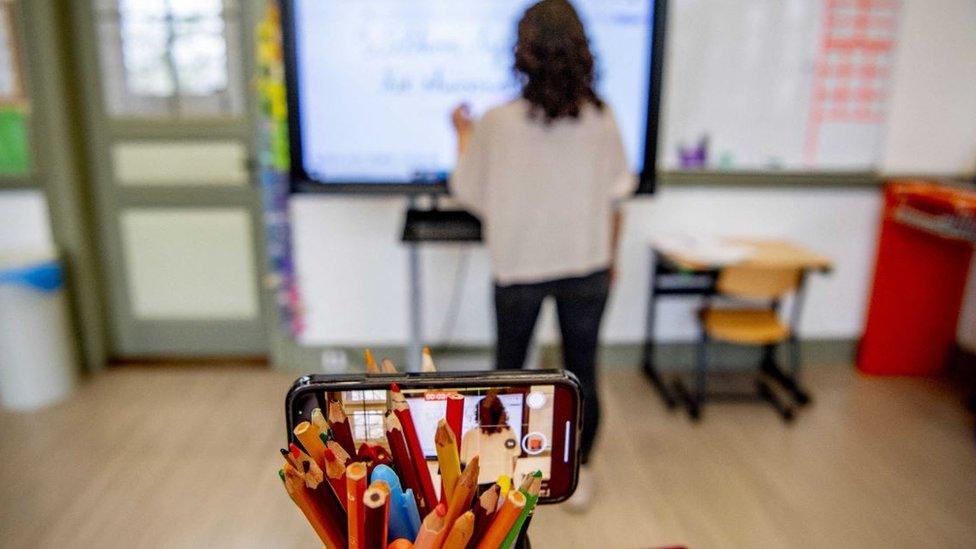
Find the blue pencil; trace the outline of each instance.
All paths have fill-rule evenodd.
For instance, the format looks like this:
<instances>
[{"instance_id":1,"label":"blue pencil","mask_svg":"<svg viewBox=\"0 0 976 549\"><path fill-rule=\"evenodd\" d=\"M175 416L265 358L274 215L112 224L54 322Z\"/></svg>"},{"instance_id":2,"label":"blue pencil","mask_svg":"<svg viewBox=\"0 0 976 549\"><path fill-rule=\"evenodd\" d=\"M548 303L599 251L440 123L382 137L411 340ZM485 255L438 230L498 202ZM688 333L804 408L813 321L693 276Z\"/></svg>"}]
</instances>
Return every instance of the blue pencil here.
<instances>
[{"instance_id":1,"label":"blue pencil","mask_svg":"<svg viewBox=\"0 0 976 549\"><path fill-rule=\"evenodd\" d=\"M414 540L419 530L420 520L412 490L403 493L398 475L393 469L385 465L376 465L370 478L371 482L379 480L384 482L390 487L390 513L388 535L388 541L402 538Z\"/></svg>"}]
</instances>

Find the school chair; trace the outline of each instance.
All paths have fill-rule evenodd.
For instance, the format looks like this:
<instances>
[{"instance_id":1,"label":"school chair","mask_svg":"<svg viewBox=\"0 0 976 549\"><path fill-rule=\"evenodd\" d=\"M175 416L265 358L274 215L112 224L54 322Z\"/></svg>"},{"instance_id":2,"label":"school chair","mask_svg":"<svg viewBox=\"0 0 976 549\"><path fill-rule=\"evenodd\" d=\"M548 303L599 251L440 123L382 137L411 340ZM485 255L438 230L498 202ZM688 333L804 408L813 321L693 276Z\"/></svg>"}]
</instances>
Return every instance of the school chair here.
<instances>
[{"instance_id":1,"label":"school chair","mask_svg":"<svg viewBox=\"0 0 976 549\"><path fill-rule=\"evenodd\" d=\"M701 335L697 348L695 370L695 383L693 395L685 394L690 415L697 420L707 398L738 400L757 397L771 404L786 422L793 421L793 407L781 401L762 375L756 380L756 394L730 393L710 395L707 390L708 353L710 344L714 342L756 347L762 350L761 373L783 375L776 362L776 349L782 345L788 346L789 380L797 382L801 366L798 340L796 333L798 314L791 314L789 323L780 319L780 307L783 300L797 289L802 282L803 271L797 268L789 268L732 266L723 269L719 274L716 283L716 296L707 296L699 315ZM806 404L806 398L798 400L798 404ZM725 302L719 306L718 300Z\"/></svg>"}]
</instances>

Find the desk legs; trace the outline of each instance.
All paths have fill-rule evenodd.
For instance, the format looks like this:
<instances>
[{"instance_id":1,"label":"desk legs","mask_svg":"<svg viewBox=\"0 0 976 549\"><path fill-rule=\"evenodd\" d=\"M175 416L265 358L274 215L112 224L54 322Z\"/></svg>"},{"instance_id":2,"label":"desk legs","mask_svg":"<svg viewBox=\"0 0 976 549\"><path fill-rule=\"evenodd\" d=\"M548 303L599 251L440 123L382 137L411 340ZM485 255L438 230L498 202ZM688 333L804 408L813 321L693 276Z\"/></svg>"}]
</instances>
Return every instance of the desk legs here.
<instances>
[{"instance_id":1,"label":"desk legs","mask_svg":"<svg viewBox=\"0 0 976 549\"><path fill-rule=\"evenodd\" d=\"M654 348L657 297L656 280L656 255L652 249L649 254L650 259L649 272L648 298L646 311L644 339L642 353L642 370L666 406L670 410L677 406L677 402L662 379L655 365Z\"/></svg>"}]
</instances>

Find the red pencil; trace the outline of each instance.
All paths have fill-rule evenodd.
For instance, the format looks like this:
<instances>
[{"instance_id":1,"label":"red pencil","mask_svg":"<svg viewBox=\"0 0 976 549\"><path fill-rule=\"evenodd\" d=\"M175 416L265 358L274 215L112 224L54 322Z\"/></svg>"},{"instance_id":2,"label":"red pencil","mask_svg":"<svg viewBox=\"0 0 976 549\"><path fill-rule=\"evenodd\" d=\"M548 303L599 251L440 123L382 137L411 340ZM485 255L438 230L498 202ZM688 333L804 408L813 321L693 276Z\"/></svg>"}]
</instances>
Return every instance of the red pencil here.
<instances>
[{"instance_id":1,"label":"red pencil","mask_svg":"<svg viewBox=\"0 0 976 549\"><path fill-rule=\"evenodd\" d=\"M334 438L350 456L356 456L357 454L348 418L343 409L342 404L337 401L333 401L329 402L328 419Z\"/></svg>"},{"instance_id":2,"label":"red pencil","mask_svg":"<svg viewBox=\"0 0 976 549\"><path fill-rule=\"evenodd\" d=\"M341 504L344 510L347 509L347 494L345 473L346 465L346 460L339 458L332 449L327 447L324 452L326 464L324 471L326 477L336 497Z\"/></svg>"},{"instance_id":3,"label":"red pencil","mask_svg":"<svg viewBox=\"0 0 976 549\"><path fill-rule=\"evenodd\" d=\"M403 432L411 455L416 475L422 490L422 494L428 509L436 505L438 501L425 456L416 431L408 403L396 383L391 383L391 401L392 407L403 428Z\"/></svg>"},{"instance_id":4,"label":"red pencil","mask_svg":"<svg viewBox=\"0 0 976 549\"><path fill-rule=\"evenodd\" d=\"M419 484L403 432L403 428L395 413L391 412L386 413L385 420L386 434L395 467L401 477L403 490L412 489L421 516L425 515L428 509L422 496Z\"/></svg>"},{"instance_id":5,"label":"red pencil","mask_svg":"<svg viewBox=\"0 0 976 549\"><path fill-rule=\"evenodd\" d=\"M381 481L375 481L364 493L363 498L365 515L364 520L364 539L361 545L364 549L385 549L387 545L389 510L389 488Z\"/></svg>"},{"instance_id":6,"label":"red pencil","mask_svg":"<svg viewBox=\"0 0 976 549\"><path fill-rule=\"evenodd\" d=\"M364 523L365 513L363 505L363 495L366 489L366 481L367 469L364 463L354 462L346 468L347 492L348 543L349 549L362 549L364 540Z\"/></svg>"}]
</instances>

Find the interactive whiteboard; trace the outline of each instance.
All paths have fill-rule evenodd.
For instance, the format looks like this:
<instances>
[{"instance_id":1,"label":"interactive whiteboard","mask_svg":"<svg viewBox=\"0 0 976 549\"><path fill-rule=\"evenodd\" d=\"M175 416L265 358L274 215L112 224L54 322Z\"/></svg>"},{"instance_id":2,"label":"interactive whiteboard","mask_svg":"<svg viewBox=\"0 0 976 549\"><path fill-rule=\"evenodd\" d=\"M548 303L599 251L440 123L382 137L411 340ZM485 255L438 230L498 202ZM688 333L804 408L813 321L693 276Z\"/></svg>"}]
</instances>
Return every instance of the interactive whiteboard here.
<instances>
[{"instance_id":1,"label":"interactive whiteboard","mask_svg":"<svg viewBox=\"0 0 976 549\"><path fill-rule=\"evenodd\" d=\"M286 6L284 27L289 31L288 54L293 161L295 175L310 187L357 190L436 187L443 184L456 161L455 135L449 119L451 109L463 101L471 104L476 115L518 96L519 88L512 66L517 21L532 0L291 0ZM574 3L582 16L597 60L599 76L598 92L615 110L632 167L638 173L643 171L651 148L649 172L653 175L657 112L651 77L655 0L579 0ZM651 117L655 131L648 132Z\"/></svg>"}]
</instances>

